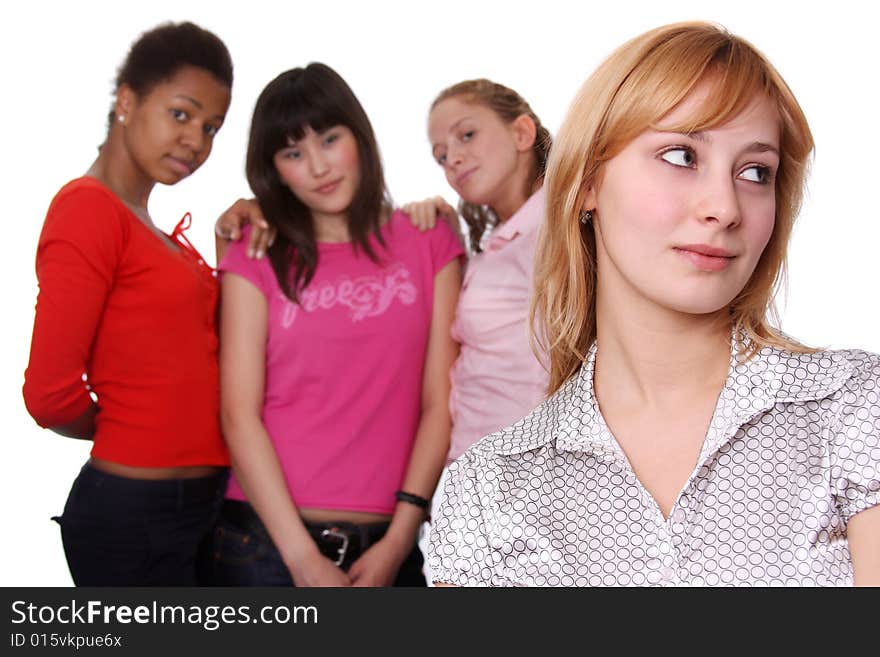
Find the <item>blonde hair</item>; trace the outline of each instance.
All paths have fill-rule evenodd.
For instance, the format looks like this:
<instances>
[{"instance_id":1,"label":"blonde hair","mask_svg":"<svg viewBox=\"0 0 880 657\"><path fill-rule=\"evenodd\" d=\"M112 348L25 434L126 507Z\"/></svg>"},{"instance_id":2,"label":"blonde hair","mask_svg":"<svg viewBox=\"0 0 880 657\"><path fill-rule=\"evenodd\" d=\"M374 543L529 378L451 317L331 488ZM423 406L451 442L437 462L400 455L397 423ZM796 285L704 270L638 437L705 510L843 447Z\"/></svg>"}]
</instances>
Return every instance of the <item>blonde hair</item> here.
<instances>
[{"instance_id":1,"label":"blonde hair","mask_svg":"<svg viewBox=\"0 0 880 657\"><path fill-rule=\"evenodd\" d=\"M549 355L551 395L578 370L596 336L596 246L592 223L583 225L579 220L588 190L601 182L602 166L645 130L653 127L701 83L710 84L709 100L684 125L663 128L691 133L720 126L740 114L759 94L768 97L776 105L780 118L780 163L776 178L776 216L772 234L748 283L729 306L732 326L749 340L749 347L738 345L750 357L767 344L796 351L810 351L770 326L768 316L778 319L773 299L777 288L784 282L787 245L800 207L813 141L806 119L788 85L764 56L748 42L715 25L691 21L657 28L628 42L612 53L584 83L570 106L550 156L545 184L548 199L546 223L539 238L531 316L540 345Z\"/></svg>"},{"instance_id":2,"label":"blonde hair","mask_svg":"<svg viewBox=\"0 0 880 657\"><path fill-rule=\"evenodd\" d=\"M531 174L527 182L526 196L531 195L531 190L544 176L552 140L550 133L543 125L528 103L515 91L505 86L486 79L474 79L460 82L449 87L440 92L431 105L430 111L445 99L461 97L465 102L484 106L496 113L504 122L510 123L523 115L529 116L535 124L536 136L532 151L534 159ZM480 244L485 231L498 223L498 219L493 209L487 206L469 203L460 198L459 212L468 226L471 249L476 253L481 251Z\"/></svg>"}]
</instances>

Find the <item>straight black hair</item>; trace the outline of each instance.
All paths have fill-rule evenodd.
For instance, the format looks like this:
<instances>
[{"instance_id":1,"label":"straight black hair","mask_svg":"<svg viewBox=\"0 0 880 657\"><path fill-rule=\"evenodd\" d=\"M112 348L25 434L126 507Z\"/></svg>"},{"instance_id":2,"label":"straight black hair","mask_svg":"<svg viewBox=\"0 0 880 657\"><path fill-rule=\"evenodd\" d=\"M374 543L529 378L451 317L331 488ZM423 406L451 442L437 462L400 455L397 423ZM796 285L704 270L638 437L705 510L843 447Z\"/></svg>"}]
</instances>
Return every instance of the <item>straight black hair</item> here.
<instances>
[{"instance_id":1,"label":"straight black hair","mask_svg":"<svg viewBox=\"0 0 880 657\"><path fill-rule=\"evenodd\" d=\"M277 230L277 237L267 253L281 289L289 299L298 303L298 294L312 281L318 262L318 251L311 211L282 183L274 163L275 154L303 137L308 127L318 134L340 124L350 129L356 139L360 172L360 183L347 213L349 233L355 250L362 249L371 260L378 263L378 257L368 240L372 234L384 248L380 230L383 218L390 211L392 204L385 183L380 154L373 130L365 111L348 85L332 68L320 63L311 63L304 68L296 68L282 73L267 85L258 98L252 120L246 162L247 179L265 217Z\"/></svg>"}]
</instances>

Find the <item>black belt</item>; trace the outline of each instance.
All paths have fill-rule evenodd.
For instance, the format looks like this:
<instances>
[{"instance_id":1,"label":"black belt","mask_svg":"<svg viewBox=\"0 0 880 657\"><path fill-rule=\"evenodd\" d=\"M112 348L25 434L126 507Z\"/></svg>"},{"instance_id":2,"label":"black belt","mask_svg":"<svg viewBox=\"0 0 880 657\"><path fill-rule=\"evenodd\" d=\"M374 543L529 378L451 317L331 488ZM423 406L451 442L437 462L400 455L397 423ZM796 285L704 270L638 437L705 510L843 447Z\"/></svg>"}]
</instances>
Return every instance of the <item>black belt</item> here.
<instances>
[{"instance_id":1,"label":"black belt","mask_svg":"<svg viewBox=\"0 0 880 657\"><path fill-rule=\"evenodd\" d=\"M322 554L345 570L365 551L385 534L389 526L389 522L362 524L346 522L323 522L319 523L305 522L306 528ZM251 533L274 545L262 521L249 503L240 501L226 499L223 503L221 515L224 519L234 524L247 533Z\"/></svg>"}]
</instances>

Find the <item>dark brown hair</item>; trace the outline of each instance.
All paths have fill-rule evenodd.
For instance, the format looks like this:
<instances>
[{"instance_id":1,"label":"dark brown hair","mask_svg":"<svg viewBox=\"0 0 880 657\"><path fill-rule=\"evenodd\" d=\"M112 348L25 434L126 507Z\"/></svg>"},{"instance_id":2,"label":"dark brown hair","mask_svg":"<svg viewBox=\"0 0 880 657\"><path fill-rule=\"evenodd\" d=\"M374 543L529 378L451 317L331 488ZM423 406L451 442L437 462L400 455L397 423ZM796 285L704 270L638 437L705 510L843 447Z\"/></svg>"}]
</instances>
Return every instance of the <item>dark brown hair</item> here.
<instances>
[{"instance_id":1,"label":"dark brown hair","mask_svg":"<svg viewBox=\"0 0 880 657\"><path fill-rule=\"evenodd\" d=\"M533 148L534 161L532 173L528 181L526 193L530 195L535 184L543 178L552 141L552 137L530 106L517 92L505 86L486 79L475 79L460 82L441 91L432 104L432 110L441 102L450 98L459 98L469 103L482 105L492 110L506 123L510 123L523 115L529 116L535 124L536 136ZM498 223L498 218L491 207L465 202L462 198L459 203L459 212L469 228L470 245L474 252L481 252L480 243L485 231Z\"/></svg>"},{"instance_id":2,"label":"dark brown hair","mask_svg":"<svg viewBox=\"0 0 880 657\"><path fill-rule=\"evenodd\" d=\"M281 181L274 163L275 154L303 137L308 127L319 133L335 126L343 125L351 130L357 143L360 172L360 183L348 211L348 229L355 249L362 249L371 260L379 261L368 239L372 235L384 246L380 231L383 216L391 209L391 200L386 188L380 154L373 130L365 111L348 85L332 68L320 63L311 63L304 68L297 68L284 72L271 81L260 94L253 114L246 163L247 179L265 217L277 230L277 237L267 253L280 286L287 297L297 303L299 294L313 278L318 262L318 252L311 212Z\"/></svg>"},{"instance_id":3,"label":"dark brown hair","mask_svg":"<svg viewBox=\"0 0 880 657\"><path fill-rule=\"evenodd\" d=\"M222 40L214 34L190 22L170 23L160 25L142 34L132 45L117 74L114 89L116 93L122 85L128 86L140 97L147 95L156 85L171 79L182 67L190 66L205 70L231 90L233 79L233 66L229 52ZM108 127L115 120L115 109L111 108L108 118Z\"/></svg>"}]
</instances>

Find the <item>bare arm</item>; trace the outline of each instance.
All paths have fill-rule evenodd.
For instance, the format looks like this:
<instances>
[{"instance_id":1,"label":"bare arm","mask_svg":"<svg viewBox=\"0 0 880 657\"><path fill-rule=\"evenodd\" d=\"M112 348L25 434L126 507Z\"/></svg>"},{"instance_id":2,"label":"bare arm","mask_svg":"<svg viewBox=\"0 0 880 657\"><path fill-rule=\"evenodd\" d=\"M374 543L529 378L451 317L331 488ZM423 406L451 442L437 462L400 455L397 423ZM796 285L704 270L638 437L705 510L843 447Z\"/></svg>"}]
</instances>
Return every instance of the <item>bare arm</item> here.
<instances>
[{"instance_id":1,"label":"bare arm","mask_svg":"<svg viewBox=\"0 0 880 657\"><path fill-rule=\"evenodd\" d=\"M847 534L854 571L854 585L859 586L880 586L880 506L875 506L857 514L850 519L847 526Z\"/></svg>"},{"instance_id":2,"label":"bare arm","mask_svg":"<svg viewBox=\"0 0 880 657\"><path fill-rule=\"evenodd\" d=\"M412 452L401 490L430 499L436 486L448 452L451 423L448 406L450 382L449 373L458 352L458 346L452 338L450 331L461 281L461 269L459 258L451 260L435 277L433 308L422 385L421 416ZM392 583L401 564L412 549L425 514L423 510L411 503L397 502L388 533L351 566L350 573L355 586L387 586Z\"/></svg>"},{"instance_id":3,"label":"bare arm","mask_svg":"<svg viewBox=\"0 0 880 657\"><path fill-rule=\"evenodd\" d=\"M288 490L279 460L261 418L264 395L268 304L262 293L246 279L236 275L224 274L221 284L222 296L220 332L221 420L236 477L251 504L263 522L289 570L296 586L345 586L350 584L349 577L321 554L308 533Z\"/></svg>"}]
</instances>

